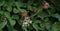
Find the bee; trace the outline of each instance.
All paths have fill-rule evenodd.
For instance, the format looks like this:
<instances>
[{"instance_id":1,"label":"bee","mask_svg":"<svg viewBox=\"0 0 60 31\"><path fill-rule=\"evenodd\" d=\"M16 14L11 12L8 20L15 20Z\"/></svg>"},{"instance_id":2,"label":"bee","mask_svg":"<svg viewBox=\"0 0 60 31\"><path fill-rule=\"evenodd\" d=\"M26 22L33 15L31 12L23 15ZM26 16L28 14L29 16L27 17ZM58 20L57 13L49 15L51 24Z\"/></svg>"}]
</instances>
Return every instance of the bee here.
<instances>
[{"instance_id":1,"label":"bee","mask_svg":"<svg viewBox=\"0 0 60 31\"><path fill-rule=\"evenodd\" d=\"M22 14L23 17L27 17L29 15L25 14Z\"/></svg>"}]
</instances>

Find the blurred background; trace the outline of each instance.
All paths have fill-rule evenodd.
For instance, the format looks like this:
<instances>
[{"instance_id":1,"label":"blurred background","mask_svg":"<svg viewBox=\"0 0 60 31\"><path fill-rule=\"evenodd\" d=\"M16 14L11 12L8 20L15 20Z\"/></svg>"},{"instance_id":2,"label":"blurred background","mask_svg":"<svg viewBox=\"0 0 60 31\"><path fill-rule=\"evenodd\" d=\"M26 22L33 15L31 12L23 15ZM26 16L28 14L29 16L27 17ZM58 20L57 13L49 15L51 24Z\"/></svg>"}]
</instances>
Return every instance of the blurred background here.
<instances>
[{"instance_id":1,"label":"blurred background","mask_svg":"<svg viewBox=\"0 0 60 31\"><path fill-rule=\"evenodd\" d=\"M0 31L60 31L60 0L0 0Z\"/></svg>"}]
</instances>

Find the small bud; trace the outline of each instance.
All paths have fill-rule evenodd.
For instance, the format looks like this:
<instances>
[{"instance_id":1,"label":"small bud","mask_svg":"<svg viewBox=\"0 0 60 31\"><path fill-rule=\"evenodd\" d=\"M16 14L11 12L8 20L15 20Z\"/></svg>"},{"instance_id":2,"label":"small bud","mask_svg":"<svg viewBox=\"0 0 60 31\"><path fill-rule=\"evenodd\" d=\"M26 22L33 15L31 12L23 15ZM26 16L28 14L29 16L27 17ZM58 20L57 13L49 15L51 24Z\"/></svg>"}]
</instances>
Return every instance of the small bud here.
<instances>
[{"instance_id":1,"label":"small bud","mask_svg":"<svg viewBox=\"0 0 60 31\"><path fill-rule=\"evenodd\" d=\"M49 7L49 3L45 1L41 4L43 4L43 9L48 9Z\"/></svg>"}]
</instances>

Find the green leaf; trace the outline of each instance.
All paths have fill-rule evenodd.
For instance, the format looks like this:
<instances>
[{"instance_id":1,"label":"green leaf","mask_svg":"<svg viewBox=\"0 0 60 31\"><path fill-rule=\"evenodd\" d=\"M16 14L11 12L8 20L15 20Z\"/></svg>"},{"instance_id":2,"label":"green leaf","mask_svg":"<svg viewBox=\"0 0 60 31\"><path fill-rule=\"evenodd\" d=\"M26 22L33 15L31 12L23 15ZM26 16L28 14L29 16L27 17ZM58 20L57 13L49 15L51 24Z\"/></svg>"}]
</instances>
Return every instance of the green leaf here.
<instances>
[{"instance_id":1,"label":"green leaf","mask_svg":"<svg viewBox=\"0 0 60 31\"><path fill-rule=\"evenodd\" d=\"M42 30L46 29L45 28L45 24L43 23L40 24Z\"/></svg>"},{"instance_id":2,"label":"green leaf","mask_svg":"<svg viewBox=\"0 0 60 31\"><path fill-rule=\"evenodd\" d=\"M21 11L15 8L13 8L13 12L15 13L19 13Z\"/></svg>"},{"instance_id":3,"label":"green leaf","mask_svg":"<svg viewBox=\"0 0 60 31\"><path fill-rule=\"evenodd\" d=\"M42 12L38 14L38 17L45 18L43 17L48 17L48 14L46 13Z\"/></svg>"},{"instance_id":4,"label":"green leaf","mask_svg":"<svg viewBox=\"0 0 60 31\"><path fill-rule=\"evenodd\" d=\"M11 0L9 0L7 4L10 6L14 5L15 1L14 3L14 0L9 1Z\"/></svg>"},{"instance_id":5,"label":"green leaf","mask_svg":"<svg viewBox=\"0 0 60 31\"><path fill-rule=\"evenodd\" d=\"M12 11L12 7L11 6L7 6L7 8L6 8L8 12L11 12Z\"/></svg>"},{"instance_id":6,"label":"green leaf","mask_svg":"<svg viewBox=\"0 0 60 31\"><path fill-rule=\"evenodd\" d=\"M54 0L55 5L56 9L60 10L60 0L56 0L58 1Z\"/></svg>"},{"instance_id":7,"label":"green leaf","mask_svg":"<svg viewBox=\"0 0 60 31\"><path fill-rule=\"evenodd\" d=\"M27 10L29 10L33 11L33 7L29 5L27 6Z\"/></svg>"},{"instance_id":8,"label":"green leaf","mask_svg":"<svg viewBox=\"0 0 60 31\"><path fill-rule=\"evenodd\" d=\"M1 22L0 25L0 30L4 28L7 23L8 22Z\"/></svg>"},{"instance_id":9,"label":"green leaf","mask_svg":"<svg viewBox=\"0 0 60 31\"><path fill-rule=\"evenodd\" d=\"M24 9L20 9L20 10L22 14L26 14L28 12Z\"/></svg>"},{"instance_id":10,"label":"green leaf","mask_svg":"<svg viewBox=\"0 0 60 31\"><path fill-rule=\"evenodd\" d=\"M21 28L25 31L29 31L27 29L27 27L23 27Z\"/></svg>"},{"instance_id":11,"label":"green leaf","mask_svg":"<svg viewBox=\"0 0 60 31\"><path fill-rule=\"evenodd\" d=\"M54 14L51 16L58 18L59 22L60 20L60 16L57 12L56 14Z\"/></svg>"},{"instance_id":12,"label":"green leaf","mask_svg":"<svg viewBox=\"0 0 60 31\"><path fill-rule=\"evenodd\" d=\"M4 12L5 17L10 18L10 13L8 12Z\"/></svg>"},{"instance_id":13,"label":"green leaf","mask_svg":"<svg viewBox=\"0 0 60 31\"><path fill-rule=\"evenodd\" d=\"M10 25L13 26L17 23L16 22L15 20L9 19Z\"/></svg>"},{"instance_id":14,"label":"green leaf","mask_svg":"<svg viewBox=\"0 0 60 31\"><path fill-rule=\"evenodd\" d=\"M31 5L32 4L34 0L29 0L27 4L27 5Z\"/></svg>"},{"instance_id":15,"label":"green leaf","mask_svg":"<svg viewBox=\"0 0 60 31\"><path fill-rule=\"evenodd\" d=\"M12 15L12 19L17 19L18 21L19 17L18 15L17 15Z\"/></svg>"},{"instance_id":16,"label":"green leaf","mask_svg":"<svg viewBox=\"0 0 60 31\"><path fill-rule=\"evenodd\" d=\"M12 26L8 24L7 25L8 31L18 31L12 27L14 26Z\"/></svg>"},{"instance_id":17,"label":"green leaf","mask_svg":"<svg viewBox=\"0 0 60 31\"><path fill-rule=\"evenodd\" d=\"M32 25L36 31L38 31L39 28L38 25L34 24Z\"/></svg>"},{"instance_id":18,"label":"green leaf","mask_svg":"<svg viewBox=\"0 0 60 31\"><path fill-rule=\"evenodd\" d=\"M32 25L35 30L37 31L41 28L38 26L38 23L40 23L40 21L35 21Z\"/></svg>"},{"instance_id":19,"label":"green leaf","mask_svg":"<svg viewBox=\"0 0 60 31\"><path fill-rule=\"evenodd\" d=\"M21 2L15 2L15 5L19 8L22 4L19 3Z\"/></svg>"},{"instance_id":20,"label":"green leaf","mask_svg":"<svg viewBox=\"0 0 60 31\"><path fill-rule=\"evenodd\" d=\"M53 24L52 29L51 31L59 31L60 29L60 22L55 22L57 23Z\"/></svg>"},{"instance_id":21,"label":"green leaf","mask_svg":"<svg viewBox=\"0 0 60 31\"><path fill-rule=\"evenodd\" d=\"M2 31L1 29L0 31Z\"/></svg>"},{"instance_id":22,"label":"green leaf","mask_svg":"<svg viewBox=\"0 0 60 31\"><path fill-rule=\"evenodd\" d=\"M1 6L5 4L5 1L1 1L0 3L0 7Z\"/></svg>"},{"instance_id":23,"label":"green leaf","mask_svg":"<svg viewBox=\"0 0 60 31\"><path fill-rule=\"evenodd\" d=\"M39 17L43 18L48 16L48 13L46 12L41 11L44 9L40 6L38 10L38 14L37 12L38 17Z\"/></svg>"},{"instance_id":24,"label":"green leaf","mask_svg":"<svg viewBox=\"0 0 60 31\"><path fill-rule=\"evenodd\" d=\"M58 18L60 18L60 16L57 12L56 14L54 14L51 16Z\"/></svg>"},{"instance_id":25,"label":"green leaf","mask_svg":"<svg viewBox=\"0 0 60 31\"><path fill-rule=\"evenodd\" d=\"M15 28L13 31L17 31Z\"/></svg>"},{"instance_id":26,"label":"green leaf","mask_svg":"<svg viewBox=\"0 0 60 31\"><path fill-rule=\"evenodd\" d=\"M45 17L44 22L48 22L49 20L50 19L46 18Z\"/></svg>"},{"instance_id":27,"label":"green leaf","mask_svg":"<svg viewBox=\"0 0 60 31\"><path fill-rule=\"evenodd\" d=\"M4 14L4 11L0 10L0 14Z\"/></svg>"},{"instance_id":28,"label":"green leaf","mask_svg":"<svg viewBox=\"0 0 60 31\"><path fill-rule=\"evenodd\" d=\"M43 25L47 28L46 29L50 30L50 29L52 25L53 24L51 24L48 22Z\"/></svg>"}]
</instances>

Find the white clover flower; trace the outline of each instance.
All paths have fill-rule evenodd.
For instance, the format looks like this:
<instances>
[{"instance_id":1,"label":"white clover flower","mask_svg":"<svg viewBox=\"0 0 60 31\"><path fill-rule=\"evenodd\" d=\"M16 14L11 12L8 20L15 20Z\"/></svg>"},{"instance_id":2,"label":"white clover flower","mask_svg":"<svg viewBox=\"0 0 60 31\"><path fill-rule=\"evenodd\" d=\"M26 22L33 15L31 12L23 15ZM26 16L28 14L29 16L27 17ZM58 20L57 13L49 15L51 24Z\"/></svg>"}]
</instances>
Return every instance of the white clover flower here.
<instances>
[{"instance_id":1,"label":"white clover flower","mask_svg":"<svg viewBox=\"0 0 60 31\"><path fill-rule=\"evenodd\" d=\"M29 26L32 22L30 19L30 17L25 17L23 22L23 26Z\"/></svg>"},{"instance_id":2,"label":"white clover flower","mask_svg":"<svg viewBox=\"0 0 60 31\"><path fill-rule=\"evenodd\" d=\"M32 22L33 21L30 21L30 25Z\"/></svg>"}]
</instances>

